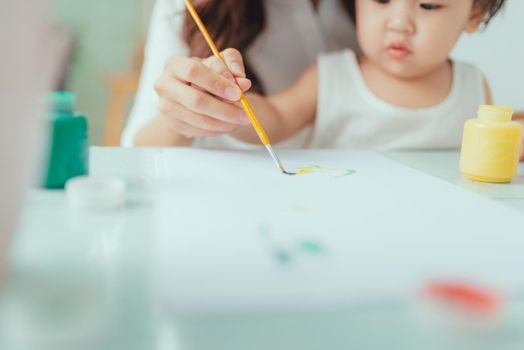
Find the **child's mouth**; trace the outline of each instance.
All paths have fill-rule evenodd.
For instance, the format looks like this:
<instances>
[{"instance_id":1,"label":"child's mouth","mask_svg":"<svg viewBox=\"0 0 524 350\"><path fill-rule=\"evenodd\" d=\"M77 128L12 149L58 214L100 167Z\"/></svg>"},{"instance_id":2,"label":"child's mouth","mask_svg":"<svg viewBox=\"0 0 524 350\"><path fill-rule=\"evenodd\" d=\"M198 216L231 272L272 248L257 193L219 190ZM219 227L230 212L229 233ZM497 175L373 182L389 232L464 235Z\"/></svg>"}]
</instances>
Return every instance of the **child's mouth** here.
<instances>
[{"instance_id":1,"label":"child's mouth","mask_svg":"<svg viewBox=\"0 0 524 350\"><path fill-rule=\"evenodd\" d=\"M393 44L388 47L388 53L391 58L395 60L400 60L398 61L405 59L409 54L410 56L411 52L405 45L399 44Z\"/></svg>"}]
</instances>

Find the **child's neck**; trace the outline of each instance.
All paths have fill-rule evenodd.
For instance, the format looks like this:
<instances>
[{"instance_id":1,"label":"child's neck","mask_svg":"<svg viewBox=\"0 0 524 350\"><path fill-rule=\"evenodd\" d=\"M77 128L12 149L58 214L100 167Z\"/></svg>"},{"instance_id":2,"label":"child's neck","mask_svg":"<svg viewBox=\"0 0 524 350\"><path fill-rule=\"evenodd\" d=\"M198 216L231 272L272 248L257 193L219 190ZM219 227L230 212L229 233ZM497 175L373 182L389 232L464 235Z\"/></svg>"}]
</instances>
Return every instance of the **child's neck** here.
<instances>
[{"instance_id":1,"label":"child's neck","mask_svg":"<svg viewBox=\"0 0 524 350\"><path fill-rule=\"evenodd\" d=\"M363 78L369 89L379 98L386 102L400 107L413 109L430 107L435 106L444 101L450 93L453 82L452 66L449 60L430 72L422 76L408 79L395 76L381 69L370 60L361 55L359 58L359 63Z\"/></svg>"}]
</instances>

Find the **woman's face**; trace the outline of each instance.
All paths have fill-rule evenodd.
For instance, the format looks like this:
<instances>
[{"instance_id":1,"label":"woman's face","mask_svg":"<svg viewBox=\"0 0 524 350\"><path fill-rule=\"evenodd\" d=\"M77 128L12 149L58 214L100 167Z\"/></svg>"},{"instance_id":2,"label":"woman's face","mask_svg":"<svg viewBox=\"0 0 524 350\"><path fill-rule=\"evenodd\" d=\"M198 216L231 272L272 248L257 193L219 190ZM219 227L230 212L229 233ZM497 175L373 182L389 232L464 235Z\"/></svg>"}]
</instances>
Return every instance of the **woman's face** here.
<instances>
[{"instance_id":1,"label":"woman's face","mask_svg":"<svg viewBox=\"0 0 524 350\"><path fill-rule=\"evenodd\" d=\"M357 34L360 46L365 56L384 71L395 76L408 79L417 77L428 73L440 67L447 62L449 54L463 31L474 32L482 22L483 14L474 7L474 0L356 0Z\"/></svg>"}]
</instances>

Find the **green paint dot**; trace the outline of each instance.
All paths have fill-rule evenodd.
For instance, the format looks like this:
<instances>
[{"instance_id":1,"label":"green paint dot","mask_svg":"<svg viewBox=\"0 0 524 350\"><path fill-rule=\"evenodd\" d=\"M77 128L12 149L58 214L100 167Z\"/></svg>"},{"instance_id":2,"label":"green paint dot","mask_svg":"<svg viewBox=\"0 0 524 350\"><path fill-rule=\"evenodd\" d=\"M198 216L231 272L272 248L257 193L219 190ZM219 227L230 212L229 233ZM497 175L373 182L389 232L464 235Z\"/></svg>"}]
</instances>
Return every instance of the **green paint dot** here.
<instances>
[{"instance_id":1,"label":"green paint dot","mask_svg":"<svg viewBox=\"0 0 524 350\"><path fill-rule=\"evenodd\" d=\"M323 245L315 241L304 241L300 243L300 249L305 252L308 253L317 254L321 254L325 252L325 249Z\"/></svg>"},{"instance_id":2,"label":"green paint dot","mask_svg":"<svg viewBox=\"0 0 524 350\"><path fill-rule=\"evenodd\" d=\"M274 255L276 259L280 264L285 265L286 265L292 262L292 257L290 253L283 249L277 249L274 251Z\"/></svg>"},{"instance_id":3,"label":"green paint dot","mask_svg":"<svg viewBox=\"0 0 524 350\"><path fill-rule=\"evenodd\" d=\"M351 176L355 174L356 174L356 170L350 169L346 170L340 177L339 175L339 178Z\"/></svg>"}]
</instances>

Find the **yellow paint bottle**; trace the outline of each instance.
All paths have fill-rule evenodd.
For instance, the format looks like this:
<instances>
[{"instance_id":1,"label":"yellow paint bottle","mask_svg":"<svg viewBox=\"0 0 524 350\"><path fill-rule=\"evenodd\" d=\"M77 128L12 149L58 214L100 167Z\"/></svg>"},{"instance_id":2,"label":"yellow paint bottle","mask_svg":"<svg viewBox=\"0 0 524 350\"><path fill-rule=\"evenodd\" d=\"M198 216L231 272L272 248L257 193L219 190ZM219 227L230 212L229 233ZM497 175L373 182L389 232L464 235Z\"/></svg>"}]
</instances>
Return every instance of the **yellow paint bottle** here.
<instances>
[{"instance_id":1,"label":"yellow paint bottle","mask_svg":"<svg viewBox=\"0 0 524 350\"><path fill-rule=\"evenodd\" d=\"M510 182L517 173L522 135L522 127L519 123L512 121L513 109L508 107L485 105L480 105L478 112L478 118L468 120L465 124L461 155L460 168L465 177L473 180L485 182L502 183Z\"/></svg>"}]
</instances>

